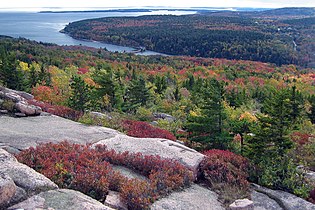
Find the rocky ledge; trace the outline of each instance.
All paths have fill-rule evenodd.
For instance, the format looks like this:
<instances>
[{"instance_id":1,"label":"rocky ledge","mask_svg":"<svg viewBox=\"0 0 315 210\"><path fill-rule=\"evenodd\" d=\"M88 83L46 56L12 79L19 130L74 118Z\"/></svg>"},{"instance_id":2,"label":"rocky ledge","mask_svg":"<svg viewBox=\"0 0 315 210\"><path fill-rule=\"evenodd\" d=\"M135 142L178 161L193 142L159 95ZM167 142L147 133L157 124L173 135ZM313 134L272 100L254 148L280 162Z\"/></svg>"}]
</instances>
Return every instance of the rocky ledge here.
<instances>
[{"instance_id":1,"label":"rocky ledge","mask_svg":"<svg viewBox=\"0 0 315 210\"><path fill-rule=\"evenodd\" d=\"M34 96L28 93L20 91L17 91L6 88L0 86L0 113L4 113L5 114L9 112L14 113L16 117L21 117L38 115L43 111L40 107L29 104L28 101L34 99Z\"/></svg>"},{"instance_id":2,"label":"rocky ledge","mask_svg":"<svg viewBox=\"0 0 315 210\"><path fill-rule=\"evenodd\" d=\"M59 117L44 113L37 107L27 104L27 101L34 98L29 94L0 87L0 209L87 209L127 209L116 192L110 192L103 204L79 192L65 189L58 189L57 185L44 176L25 165L18 162L11 153L17 153L30 147L34 147L41 143L58 143L66 140L72 143L99 145L105 145L109 148L119 152L127 151L133 153L140 152L145 155L158 155L162 158L168 158L177 160L192 170L197 178L200 163L204 156L196 151L181 144L165 139L145 138L133 138L112 129L96 126L88 126ZM251 195L251 200L239 200L232 204L230 208L240 210L275 210L280 209L291 210L315 210L315 205L288 193L280 191L275 191L254 185ZM162 210L193 209L218 210L225 208L219 203L217 193L194 183L191 187L171 194L157 201L152 205L151 209ZM141 177L137 173L121 167L113 167L127 177L136 178ZM6 114L10 107L18 116L41 115L36 117L16 118Z\"/></svg>"}]
</instances>

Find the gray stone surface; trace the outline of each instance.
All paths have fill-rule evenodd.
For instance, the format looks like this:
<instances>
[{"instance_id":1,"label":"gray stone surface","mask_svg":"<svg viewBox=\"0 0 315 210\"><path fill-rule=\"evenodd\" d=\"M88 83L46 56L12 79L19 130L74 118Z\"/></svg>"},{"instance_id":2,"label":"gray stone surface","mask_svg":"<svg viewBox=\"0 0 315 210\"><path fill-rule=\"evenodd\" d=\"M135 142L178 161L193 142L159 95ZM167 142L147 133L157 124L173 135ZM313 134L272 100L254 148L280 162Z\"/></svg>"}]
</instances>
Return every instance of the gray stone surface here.
<instances>
[{"instance_id":1,"label":"gray stone surface","mask_svg":"<svg viewBox=\"0 0 315 210\"><path fill-rule=\"evenodd\" d=\"M166 197L161 199L157 201L151 206L151 210L222 210L226 209L217 201L218 197L216 193L198 185L194 184L191 187L179 192L175 192Z\"/></svg>"},{"instance_id":2,"label":"gray stone surface","mask_svg":"<svg viewBox=\"0 0 315 210\"><path fill-rule=\"evenodd\" d=\"M267 196L266 194L260 193L256 191L252 191L251 196L251 198L254 203L254 210L281 210L284 208L281 208L279 204L274 200Z\"/></svg>"},{"instance_id":3,"label":"gray stone surface","mask_svg":"<svg viewBox=\"0 0 315 210\"><path fill-rule=\"evenodd\" d=\"M53 189L58 189L57 185L41 174L38 173L34 170L25 165L18 162L17 161L12 155L2 149L0 149L0 173L8 175L14 182L16 186L20 187L21 188L26 191L28 195L33 195L40 192Z\"/></svg>"},{"instance_id":4,"label":"gray stone surface","mask_svg":"<svg viewBox=\"0 0 315 210\"><path fill-rule=\"evenodd\" d=\"M253 201L250 200L246 198L247 199L240 199L236 200L229 206L230 210L254 210L254 205Z\"/></svg>"},{"instance_id":5,"label":"gray stone surface","mask_svg":"<svg viewBox=\"0 0 315 210\"><path fill-rule=\"evenodd\" d=\"M70 142L83 144L90 143L94 143L107 138L115 136L118 132L112 129L102 127L94 126L87 126L76 122L52 115L50 116L42 116L22 118L15 118L7 116L0 116L0 144L13 147L21 150L26 149L32 146L34 147L40 143L46 143L50 142L57 143L66 140Z\"/></svg>"},{"instance_id":6,"label":"gray stone surface","mask_svg":"<svg viewBox=\"0 0 315 210\"><path fill-rule=\"evenodd\" d=\"M16 186L13 181L8 175L0 173L0 210L8 205L15 194L16 192Z\"/></svg>"},{"instance_id":7,"label":"gray stone surface","mask_svg":"<svg viewBox=\"0 0 315 210\"><path fill-rule=\"evenodd\" d=\"M15 104L15 108L19 110L22 113L29 116L34 115L39 115L42 111L43 110L39 107L33 105L29 105L28 103L24 101L20 101Z\"/></svg>"},{"instance_id":8,"label":"gray stone surface","mask_svg":"<svg viewBox=\"0 0 315 210\"><path fill-rule=\"evenodd\" d=\"M133 179L136 178L142 180L148 180L148 178L145 178L147 177L141 175L130 169L123 166L113 165L112 166L113 170L120 172L121 174L129 179Z\"/></svg>"},{"instance_id":9,"label":"gray stone surface","mask_svg":"<svg viewBox=\"0 0 315 210\"><path fill-rule=\"evenodd\" d=\"M29 104L28 101L33 99L34 98L32 95L25 92L17 91L2 87L0 87L0 99L8 101L10 101L14 106L11 107L3 106L3 103L0 103L0 108L4 109L8 109L7 111L11 112L15 112L16 110L20 111L16 113L21 113L28 116L36 115L40 114L42 110L40 107L32 105ZM16 115L17 117L21 117L22 116ZM14 107L15 109L12 108Z\"/></svg>"},{"instance_id":10,"label":"gray stone surface","mask_svg":"<svg viewBox=\"0 0 315 210\"><path fill-rule=\"evenodd\" d=\"M314 183L315 183L315 172L311 171L307 171L305 175L306 178L310 181Z\"/></svg>"},{"instance_id":11,"label":"gray stone surface","mask_svg":"<svg viewBox=\"0 0 315 210\"><path fill-rule=\"evenodd\" d=\"M315 210L315 205L305 200L294 195L283 191L277 190L273 190L256 185L253 185L255 191L266 194L269 197L276 201L280 206L281 207L286 210Z\"/></svg>"},{"instance_id":12,"label":"gray stone surface","mask_svg":"<svg viewBox=\"0 0 315 210\"><path fill-rule=\"evenodd\" d=\"M153 138L136 138L127 136L122 134L119 134L114 137L103 140L94 145L101 144L106 145L109 149L113 149L118 152L128 151L132 153L136 153L139 152L145 155L158 155L163 158L167 158L177 160L187 167L193 170L196 178L198 170L199 165L202 160L204 156L200 153L179 143L170 140Z\"/></svg>"},{"instance_id":13,"label":"gray stone surface","mask_svg":"<svg viewBox=\"0 0 315 210\"><path fill-rule=\"evenodd\" d=\"M121 198L118 192L110 191L109 191L108 195L106 197L105 204L110 207L120 210L127 210L128 208L126 204L122 202Z\"/></svg>"},{"instance_id":14,"label":"gray stone surface","mask_svg":"<svg viewBox=\"0 0 315 210\"><path fill-rule=\"evenodd\" d=\"M54 190L43 192L37 195L33 196L26 200L20 203L10 207L11 210L16 209L32 210L37 209L70 210L112 210L112 208L108 207L97 201L77 191L70 190L66 189L57 189L59 190Z\"/></svg>"}]
</instances>

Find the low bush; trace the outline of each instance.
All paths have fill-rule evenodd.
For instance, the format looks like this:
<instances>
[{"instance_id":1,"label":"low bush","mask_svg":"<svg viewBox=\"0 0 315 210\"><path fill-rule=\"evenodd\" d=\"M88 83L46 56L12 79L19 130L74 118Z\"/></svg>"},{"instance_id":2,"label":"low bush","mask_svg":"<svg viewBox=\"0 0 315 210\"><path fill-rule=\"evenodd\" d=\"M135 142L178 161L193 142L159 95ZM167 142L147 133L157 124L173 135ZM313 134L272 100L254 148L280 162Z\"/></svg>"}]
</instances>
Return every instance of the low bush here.
<instances>
[{"instance_id":1,"label":"low bush","mask_svg":"<svg viewBox=\"0 0 315 210\"><path fill-rule=\"evenodd\" d=\"M55 105L49 104L51 103L37 101L35 100L29 100L28 102L29 104L41 107L44 112L46 112L62 117L73 120L78 120L83 114L82 112L74 110L70 108L65 106Z\"/></svg>"},{"instance_id":2,"label":"low bush","mask_svg":"<svg viewBox=\"0 0 315 210\"><path fill-rule=\"evenodd\" d=\"M78 119L78 122L89 125L94 125L106 127L111 128L117 130L121 132L125 132L124 131L122 124L122 118L126 117L121 114L116 112L112 112L109 114L103 114L106 116L100 116L94 115L90 113L86 113Z\"/></svg>"},{"instance_id":3,"label":"low bush","mask_svg":"<svg viewBox=\"0 0 315 210\"><path fill-rule=\"evenodd\" d=\"M315 135L307 133L295 132L291 134L291 138L292 140L295 144L295 149L290 151L289 155L293 159L295 164L298 165L302 165L314 171L315 169L315 157L314 159L315 153Z\"/></svg>"},{"instance_id":4,"label":"low bush","mask_svg":"<svg viewBox=\"0 0 315 210\"><path fill-rule=\"evenodd\" d=\"M201 179L210 187L214 190L218 192L219 198L223 203L228 204L232 202L237 199L243 198L248 196L249 186L249 182L247 181L248 175L248 170L249 166L248 162L244 157L240 156L228 151L213 149L215 150L209 150L203 153L206 155L201 164Z\"/></svg>"},{"instance_id":5,"label":"low bush","mask_svg":"<svg viewBox=\"0 0 315 210\"><path fill-rule=\"evenodd\" d=\"M123 122L123 126L126 131L127 131L127 135L135 137L144 138L163 138L172 140L176 140L176 137L170 132L166 130L161 129L153 126L146 122L129 120L124 120Z\"/></svg>"},{"instance_id":6,"label":"low bush","mask_svg":"<svg viewBox=\"0 0 315 210\"><path fill-rule=\"evenodd\" d=\"M291 158L287 156L281 157L270 157L261 161L256 167L256 169L251 175L251 180L261 185L273 189L278 190L282 190L296 195L305 199L309 196L309 193L311 189L302 172L299 172L296 166Z\"/></svg>"},{"instance_id":7,"label":"low bush","mask_svg":"<svg viewBox=\"0 0 315 210\"><path fill-rule=\"evenodd\" d=\"M133 154L127 152L121 153L117 153L113 150L109 150L104 146L97 146L93 150L89 145L85 146L66 142L62 142L58 144L49 143L40 145L35 148L31 148L23 151L17 155L17 159L21 162L29 166L48 177L60 187L78 190L100 201L104 201L109 190L114 190L120 192L121 196L130 209L147 209L154 200L174 190L188 186L193 180L192 172L176 161L172 160L164 160L157 156L143 156L141 153ZM147 177L148 181L135 179L129 180L118 172L112 169L111 164L121 165L137 171Z\"/></svg>"}]
</instances>

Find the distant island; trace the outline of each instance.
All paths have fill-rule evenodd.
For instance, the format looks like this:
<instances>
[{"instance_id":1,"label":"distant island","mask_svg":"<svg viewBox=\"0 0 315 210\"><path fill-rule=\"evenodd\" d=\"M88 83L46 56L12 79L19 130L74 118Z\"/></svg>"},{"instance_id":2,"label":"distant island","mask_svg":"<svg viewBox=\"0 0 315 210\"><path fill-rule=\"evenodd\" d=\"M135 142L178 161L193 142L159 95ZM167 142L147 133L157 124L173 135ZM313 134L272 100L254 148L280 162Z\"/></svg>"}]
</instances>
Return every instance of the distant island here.
<instances>
[{"instance_id":1,"label":"distant island","mask_svg":"<svg viewBox=\"0 0 315 210\"><path fill-rule=\"evenodd\" d=\"M70 23L61 31L77 39L92 40L125 46L138 47L145 47L146 49L171 55L187 55L191 56L248 60L267 62L273 63L277 65L290 64L295 64L309 67L314 65L315 58L312 46L315 46L315 38L312 32L315 26L314 20L315 14L314 8L284 8L278 9L259 11L204 11L194 15L172 16L174 15L155 15L135 17L113 17L83 20ZM299 24L302 22L308 24Z\"/></svg>"},{"instance_id":2,"label":"distant island","mask_svg":"<svg viewBox=\"0 0 315 210\"><path fill-rule=\"evenodd\" d=\"M200 7L180 8L158 8L154 7L150 8L144 8L124 9L107 9L87 10L75 10L55 11L49 10L45 11L41 11L38 13L94 13L115 12L148 12L165 10L166 11L188 11L205 12L209 12L230 11L261 11L270 10L270 8L241 8L221 7L217 8L215 7Z\"/></svg>"}]
</instances>

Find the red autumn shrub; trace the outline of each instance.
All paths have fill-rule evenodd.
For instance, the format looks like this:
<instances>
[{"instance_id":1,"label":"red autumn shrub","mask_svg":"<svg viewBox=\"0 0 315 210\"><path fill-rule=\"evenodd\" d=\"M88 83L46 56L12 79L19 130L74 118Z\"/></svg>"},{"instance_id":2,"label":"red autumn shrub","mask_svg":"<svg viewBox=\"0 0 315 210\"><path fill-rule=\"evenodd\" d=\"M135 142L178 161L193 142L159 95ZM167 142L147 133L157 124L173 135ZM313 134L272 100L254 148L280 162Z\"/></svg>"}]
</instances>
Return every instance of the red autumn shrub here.
<instances>
[{"instance_id":1,"label":"red autumn shrub","mask_svg":"<svg viewBox=\"0 0 315 210\"><path fill-rule=\"evenodd\" d=\"M49 103L37 101L35 100L29 100L28 103L33 105L41 107L44 112L46 112L62 117L73 120L78 120L83 114L82 112L74 110L68 107L56 105L53 105Z\"/></svg>"},{"instance_id":2,"label":"red autumn shrub","mask_svg":"<svg viewBox=\"0 0 315 210\"><path fill-rule=\"evenodd\" d=\"M131 169L138 172L144 176L148 177L151 183L151 186L155 194L162 195L166 194L171 191L182 187L189 186L193 180L193 176L191 171L186 168L181 164L177 161L172 160L168 159L162 159L158 156L149 155L145 155L145 156L140 153L131 153L127 152L121 153L116 153L112 150L108 150L102 146L97 146L96 150L102 154L103 159L113 164L117 165L121 165Z\"/></svg>"},{"instance_id":3,"label":"red autumn shrub","mask_svg":"<svg viewBox=\"0 0 315 210\"><path fill-rule=\"evenodd\" d=\"M67 142L63 142L59 144L54 144L50 143L37 146L36 149L32 148L21 152L17 157L19 161L33 168L47 177L57 184L60 188L68 188L78 190L98 200L104 200L108 192L109 186L109 181L112 169L109 163L105 161L103 161L101 157L87 146L84 146L76 144L71 144Z\"/></svg>"},{"instance_id":4,"label":"red autumn shrub","mask_svg":"<svg viewBox=\"0 0 315 210\"><path fill-rule=\"evenodd\" d=\"M247 175L248 167L248 162L244 157L240 156L228 151L213 149L214 150L209 150L203 153L206 155L201 164L201 169L204 176L210 183L215 182L221 182L227 183L230 185L234 185L241 188L248 188L249 184L247 180L248 174Z\"/></svg>"},{"instance_id":5,"label":"red autumn shrub","mask_svg":"<svg viewBox=\"0 0 315 210\"><path fill-rule=\"evenodd\" d=\"M206 156L200 165L201 170L202 174L202 180L213 189L218 192L219 196L223 203L230 203L237 199L244 198L244 196L248 195L249 186L249 182L247 181L248 173L248 161L244 157L240 156L228 151L214 149L204 152Z\"/></svg>"},{"instance_id":6,"label":"red autumn shrub","mask_svg":"<svg viewBox=\"0 0 315 210\"><path fill-rule=\"evenodd\" d=\"M127 129L127 135L135 137L144 138L161 138L173 140L175 141L176 139L176 137L170 132L166 130L155 127L146 122L129 120L124 120L123 122L123 126L126 131Z\"/></svg>"},{"instance_id":7,"label":"red autumn shrub","mask_svg":"<svg viewBox=\"0 0 315 210\"><path fill-rule=\"evenodd\" d=\"M98 145L95 149L86 146L64 142L57 144L50 143L37 146L36 149L32 148L23 151L17 155L18 160L23 163L28 165L52 180L60 187L78 190L99 200L104 201L109 189L118 191L130 209L147 209L154 200L164 195L173 190L188 186L193 181L192 172L176 161L172 160L164 160L157 156L143 156L141 153L133 154L127 152L123 153L118 153L103 146ZM118 172L113 170L110 164L120 165L128 167L139 172L147 177L148 181L135 179L129 180Z\"/></svg>"},{"instance_id":8,"label":"red autumn shrub","mask_svg":"<svg viewBox=\"0 0 315 210\"><path fill-rule=\"evenodd\" d=\"M303 145L304 145L310 142L309 139L313 137L315 137L315 136L311 134L298 132L295 132L291 134L291 137L292 141L302 146Z\"/></svg>"},{"instance_id":9,"label":"red autumn shrub","mask_svg":"<svg viewBox=\"0 0 315 210\"><path fill-rule=\"evenodd\" d=\"M128 209L139 210L148 209L149 205L154 202L155 198L154 194L153 193L151 185L147 182L145 181L141 181L136 179L132 179L127 182L122 188L120 194L123 200L127 203L128 207Z\"/></svg>"}]
</instances>

